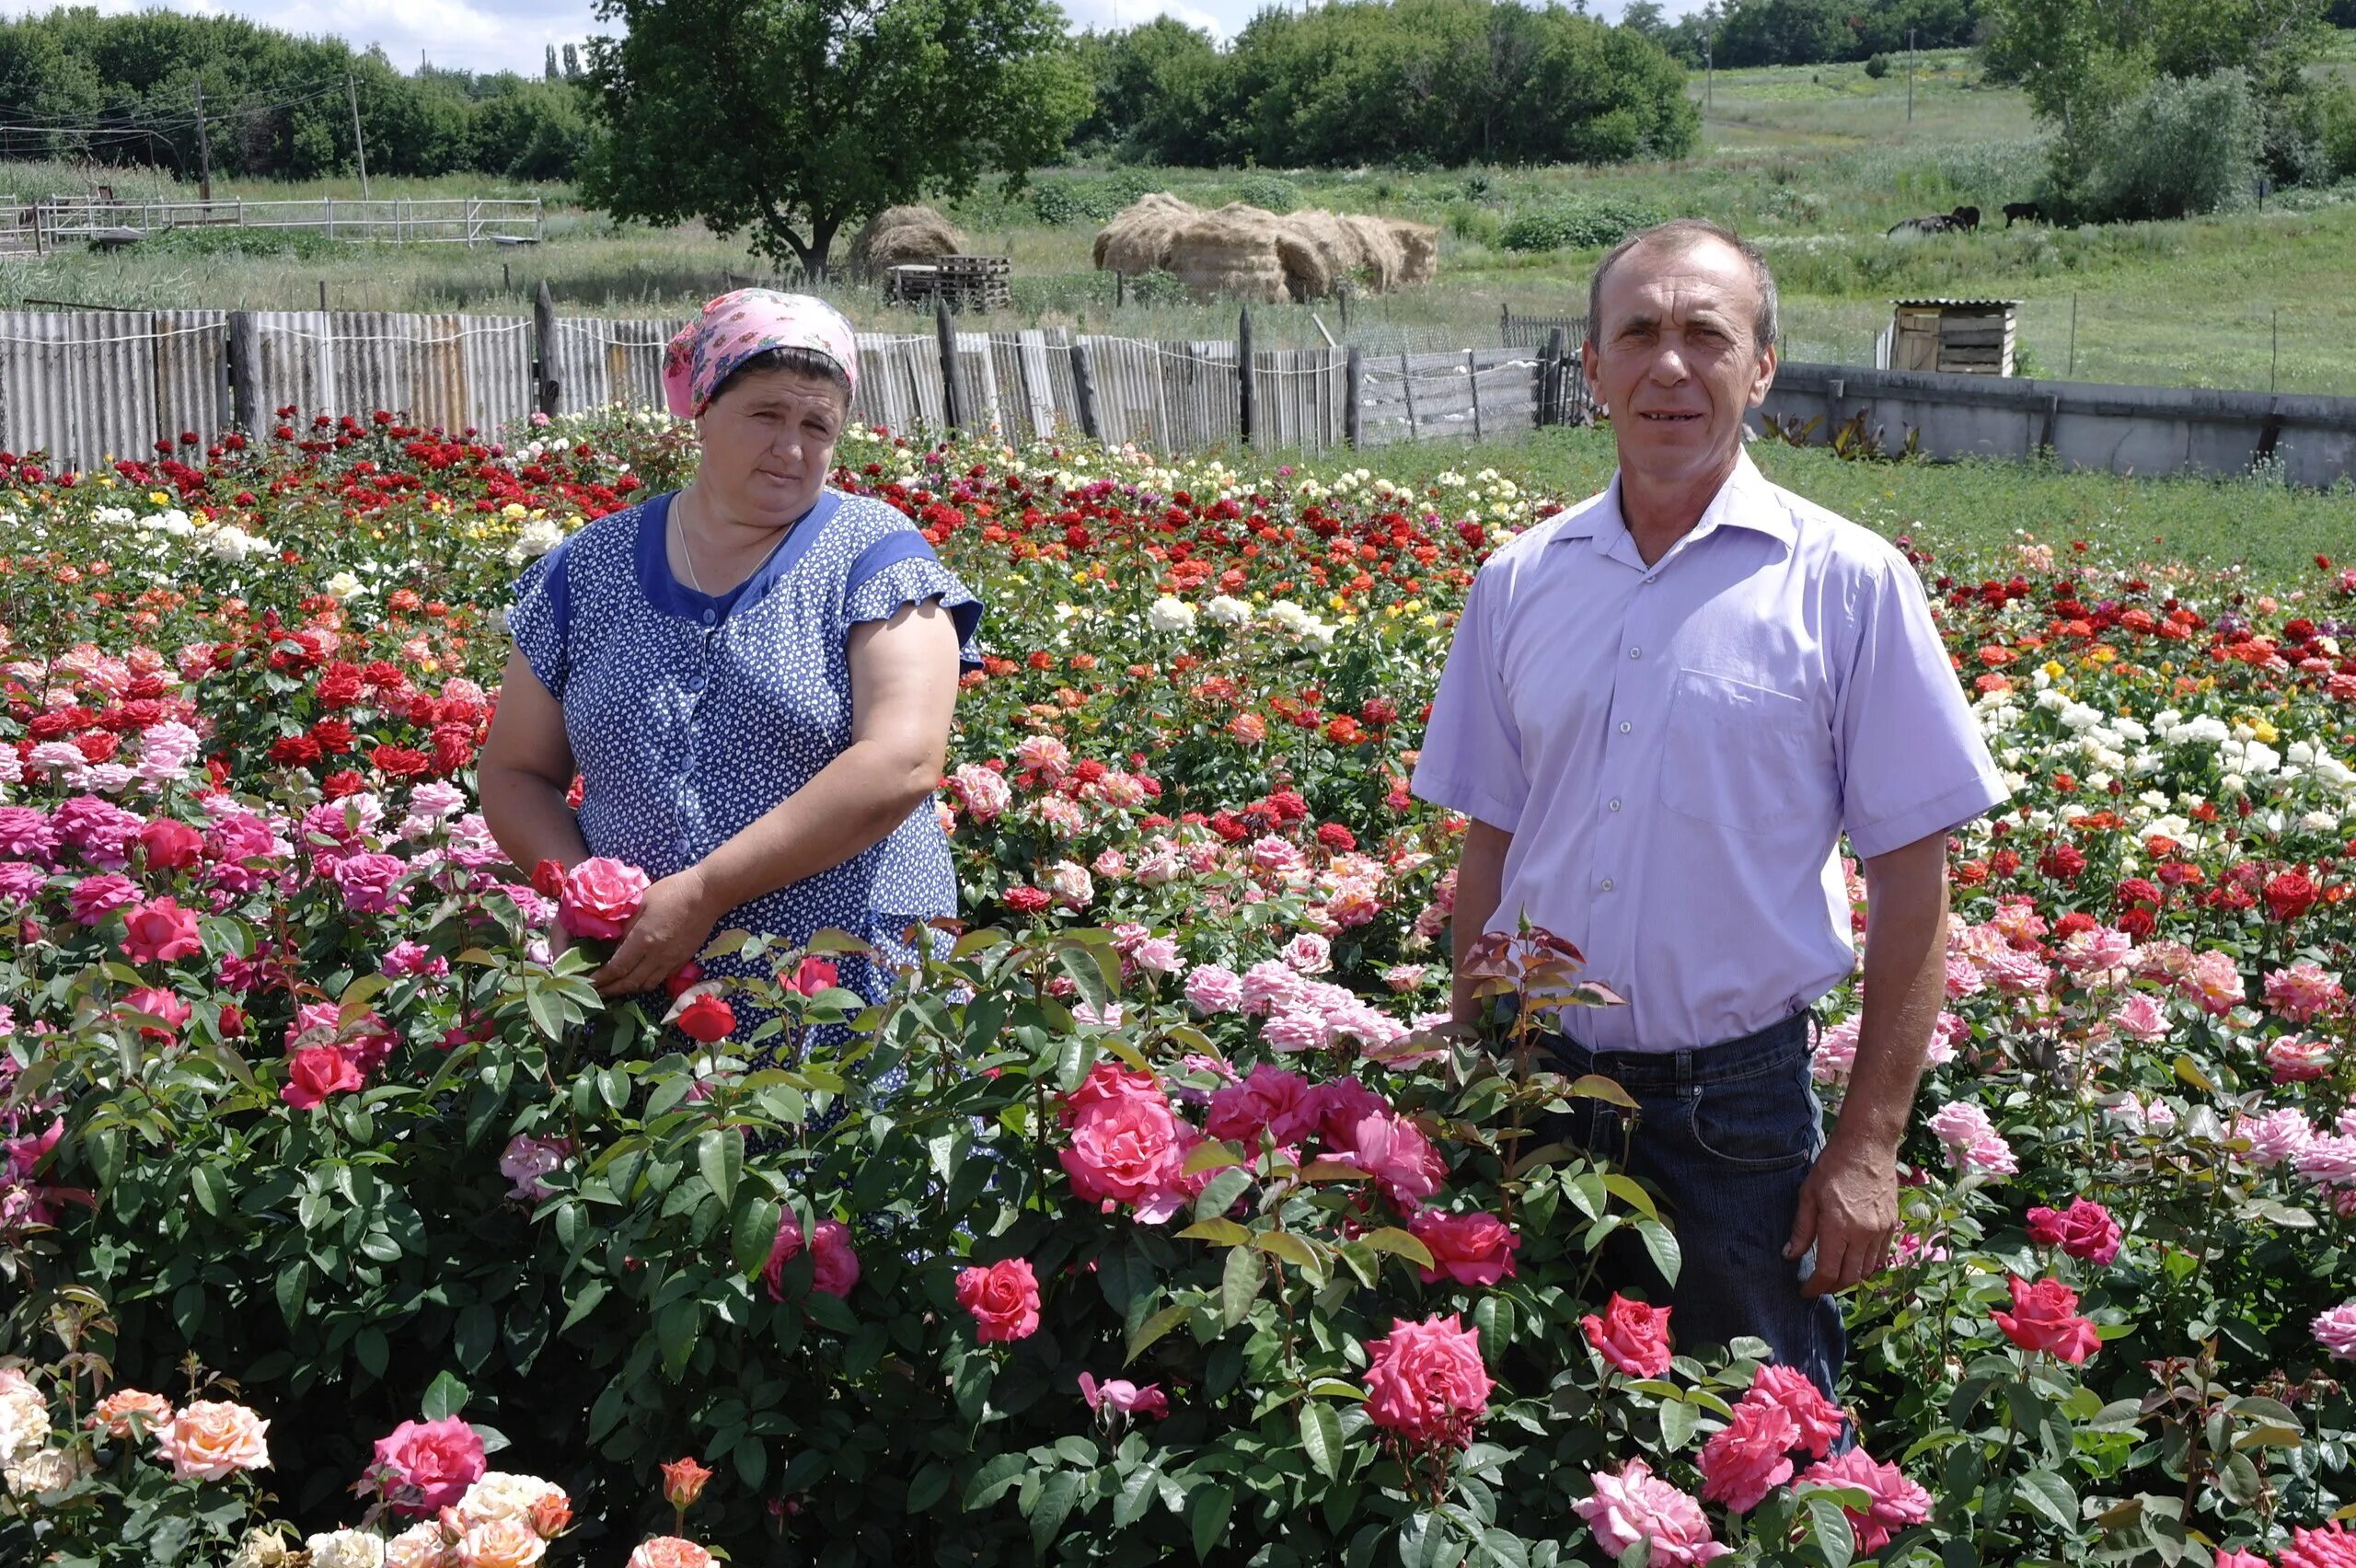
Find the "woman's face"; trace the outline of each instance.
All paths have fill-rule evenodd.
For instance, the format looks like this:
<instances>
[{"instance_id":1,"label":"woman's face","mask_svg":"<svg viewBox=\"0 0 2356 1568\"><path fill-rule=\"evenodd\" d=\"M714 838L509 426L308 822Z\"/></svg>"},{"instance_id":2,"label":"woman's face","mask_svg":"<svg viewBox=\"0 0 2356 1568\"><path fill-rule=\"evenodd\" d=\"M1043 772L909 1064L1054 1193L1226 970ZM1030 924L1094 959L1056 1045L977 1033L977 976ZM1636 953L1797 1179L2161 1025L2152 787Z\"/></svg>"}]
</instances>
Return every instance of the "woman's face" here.
<instances>
[{"instance_id":1,"label":"woman's face","mask_svg":"<svg viewBox=\"0 0 2356 1568\"><path fill-rule=\"evenodd\" d=\"M698 421L702 454L696 483L728 519L749 525L783 527L794 523L815 503L830 469L846 415L840 390L825 379L792 371L774 371L745 376L724 389Z\"/></svg>"}]
</instances>

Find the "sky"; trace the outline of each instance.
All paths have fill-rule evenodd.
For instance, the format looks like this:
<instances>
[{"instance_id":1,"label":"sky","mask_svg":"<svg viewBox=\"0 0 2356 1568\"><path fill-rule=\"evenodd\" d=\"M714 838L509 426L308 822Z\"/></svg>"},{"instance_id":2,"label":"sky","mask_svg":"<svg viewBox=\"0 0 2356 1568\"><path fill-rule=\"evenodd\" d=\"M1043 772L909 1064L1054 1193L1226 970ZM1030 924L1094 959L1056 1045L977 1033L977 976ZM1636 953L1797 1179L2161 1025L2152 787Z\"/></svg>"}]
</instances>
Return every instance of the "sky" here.
<instances>
[{"instance_id":1,"label":"sky","mask_svg":"<svg viewBox=\"0 0 2356 1568\"><path fill-rule=\"evenodd\" d=\"M360 50L376 44L398 67L411 71L422 61L485 73L507 69L536 75L542 68L547 45L579 41L602 29L590 0L397 0L393 5L362 7L351 0L160 0L171 9L203 15L236 15L291 33L341 37ZM1266 0L1060 0L1075 27L1105 29L1133 25L1162 12L1225 38L1239 29ZM78 0L110 15L149 8L159 0ZM51 9L54 0L0 0L0 14L17 15ZM1589 0L1590 11L1615 21L1626 0ZM1667 0L1663 7L1671 17L1698 9L1703 0Z\"/></svg>"}]
</instances>

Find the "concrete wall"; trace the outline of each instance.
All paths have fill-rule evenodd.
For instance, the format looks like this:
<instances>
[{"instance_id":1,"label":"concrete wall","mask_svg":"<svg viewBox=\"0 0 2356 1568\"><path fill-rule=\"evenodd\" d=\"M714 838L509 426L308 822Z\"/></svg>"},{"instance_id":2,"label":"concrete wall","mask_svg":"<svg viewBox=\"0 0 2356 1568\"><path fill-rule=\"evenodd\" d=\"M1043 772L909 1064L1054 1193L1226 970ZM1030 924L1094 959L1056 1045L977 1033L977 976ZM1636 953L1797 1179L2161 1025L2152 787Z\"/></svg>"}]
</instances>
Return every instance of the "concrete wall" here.
<instances>
[{"instance_id":1,"label":"concrete wall","mask_svg":"<svg viewBox=\"0 0 2356 1568\"><path fill-rule=\"evenodd\" d=\"M1809 363L1784 363L1761 412L1786 426L1821 419L1811 439L1820 443L1862 410L1868 432L1879 426L1884 448L1896 452L1914 432L1926 456L2034 458L2047 446L2063 466L2147 475L2196 471L2224 475L2243 473L2267 451L2281 463L2292 482L2321 488L2356 476L2356 398L2172 388L1878 370Z\"/></svg>"}]
</instances>

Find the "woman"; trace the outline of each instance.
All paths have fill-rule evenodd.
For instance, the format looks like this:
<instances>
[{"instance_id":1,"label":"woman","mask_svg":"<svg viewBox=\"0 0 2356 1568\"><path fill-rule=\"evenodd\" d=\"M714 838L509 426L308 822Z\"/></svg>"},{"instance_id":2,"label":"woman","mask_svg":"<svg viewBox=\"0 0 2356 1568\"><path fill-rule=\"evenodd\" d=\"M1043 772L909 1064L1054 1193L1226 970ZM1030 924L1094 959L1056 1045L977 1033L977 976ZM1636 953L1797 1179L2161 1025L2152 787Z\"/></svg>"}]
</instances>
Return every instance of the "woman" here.
<instances>
[{"instance_id":1,"label":"woman","mask_svg":"<svg viewBox=\"0 0 2356 1568\"><path fill-rule=\"evenodd\" d=\"M816 298L747 288L719 296L668 346L664 384L672 413L697 421L702 457L691 484L600 519L560 545L521 576L507 623L516 643L479 769L483 813L502 849L520 868L606 856L636 864L654 879L635 922L592 982L608 997L652 991L697 956L718 928L747 928L799 944L826 927L850 931L877 951L840 961L839 984L877 1000L891 985L890 968L917 962L907 928L958 906L947 847L930 798L941 775L961 664L979 662L971 642L981 609L903 514L884 502L825 488L856 384L856 342L849 322ZM577 769L584 789L577 813L565 799Z\"/></svg>"}]
</instances>

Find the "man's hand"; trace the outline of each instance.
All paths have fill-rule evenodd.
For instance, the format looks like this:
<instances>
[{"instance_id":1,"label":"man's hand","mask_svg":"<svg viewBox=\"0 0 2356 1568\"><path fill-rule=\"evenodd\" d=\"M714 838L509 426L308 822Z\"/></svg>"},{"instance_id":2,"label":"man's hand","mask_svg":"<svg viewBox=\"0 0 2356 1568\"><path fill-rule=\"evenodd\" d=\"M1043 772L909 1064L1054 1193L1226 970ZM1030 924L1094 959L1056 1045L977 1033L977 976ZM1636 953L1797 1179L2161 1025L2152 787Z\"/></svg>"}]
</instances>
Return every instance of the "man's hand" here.
<instances>
[{"instance_id":1,"label":"man's hand","mask_svg":"<svg viewBox=\"0 0 2356 1568\"><path fill-rule=\"evenodd\" d=\"M589 978L598 993L607 997L623 996L655 989L682 966L696 957L710 939L714 924L724 911L699 868L692 867L653 883L614 956Z\"/></svg>"},{"instance_id":2,"label":"man's hand","mask_svg":"<svg viewBox=\"0 0 2356 1568\"><path fill-rule=\"evenodd\" d=\"M1842 1142L1836 1132L1803 1184L1793 1230L1784 1251L1787 1261L1802 1258L1812 1244L1817 1251L1815 1270L1801 1286L1804 1296L1818 1297L1849 1288L1886 1267L1899 1216L1895 1152Z\"/></svg>"}]
</instances>

